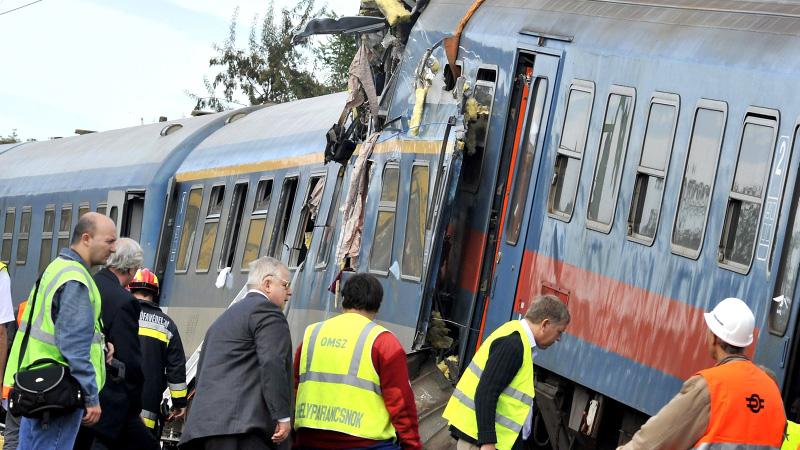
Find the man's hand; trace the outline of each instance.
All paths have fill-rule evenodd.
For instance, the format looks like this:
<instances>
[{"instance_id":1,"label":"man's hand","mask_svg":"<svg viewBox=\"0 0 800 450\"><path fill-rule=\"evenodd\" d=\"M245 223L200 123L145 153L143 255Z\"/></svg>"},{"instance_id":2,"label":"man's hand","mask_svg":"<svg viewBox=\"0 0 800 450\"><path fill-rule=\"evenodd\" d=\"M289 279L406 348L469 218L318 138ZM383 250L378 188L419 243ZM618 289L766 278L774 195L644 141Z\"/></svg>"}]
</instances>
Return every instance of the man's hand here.
<instances>
[{"instance_id":1,"label":"man's hand","mask_svg":"<svg viewBox=\"0 0 800 450\"><path fill-rule=\"evenodd\" d=\"M480 446L480 450L496 450L496 447L494 443L487 443L489 444L484 444Z\"/></svg>"},{"instance_id":2,"label":"man's hand","mask_svg":"<svg viewBox=\"0 0 800 450\"><path fill-rule=\"evenodd\" d=\"M288 420L287 422L278 422L274 433L272 437L272 441L277 444L281 443L288 437L291 426L291 424Z\"/></svg>"},{"instance_id":3,"label":"man's hand","mask_svg":"<svg viewBox=\"0 0 800 450\"><path fill-rule=\"evenodd\" d=\"M107 351L106 353L105 360L106 364L111 364L114 354L114 347L112 343L108 342L107 341L106 346Z\"/></svg>"},{"instance_id":4,"label":"man's hand","mask_svg":"<svg viewBox=\"0 0 800 450\"><path fill-rule=\"evenodd\" d=\"M86 407L84 416L82 420L82 424L86 426L92 426L96 424L99 420L101 415L101 408L99 404L98 405Z\"/></svg>"},{"instance_id":5,"label":"man's hand","mask_svg":"<svg viewBox=\"0 0 800 450\"><path fill-rule=\"evenodd\" d=\"M182 419L185 417L186 413L186 408L184 407L185 408L172 409L167 419L165 420L170 421Z\"/></svg>"}]
</instances>

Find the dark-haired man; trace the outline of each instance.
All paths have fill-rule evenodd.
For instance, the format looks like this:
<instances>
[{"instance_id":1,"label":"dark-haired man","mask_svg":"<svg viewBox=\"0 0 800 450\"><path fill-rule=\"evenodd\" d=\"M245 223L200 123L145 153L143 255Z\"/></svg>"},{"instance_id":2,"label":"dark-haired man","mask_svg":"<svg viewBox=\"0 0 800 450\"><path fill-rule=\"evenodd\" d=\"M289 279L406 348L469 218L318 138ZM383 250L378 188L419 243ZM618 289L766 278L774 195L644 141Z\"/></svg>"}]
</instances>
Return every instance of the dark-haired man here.
<instances>
[{"instance_id":1,"label":"dark-haired man","mask_svg":"<svg viewBox=\"0 0 800 450\"><path fill-rule=\"evenodd\" d=\"M343 300L343 314L307 327L302 344L298 347L294 361L294 369L297 392L295 418L297 447L307 450L361 449L382 450L401 449L421 449L416 408L407 370L405 352L396 337L386 329L373 321L382 302L383 288L374 276L367 274L356 274L346 282L342 290Z\"/></svg>"}]
</instances>

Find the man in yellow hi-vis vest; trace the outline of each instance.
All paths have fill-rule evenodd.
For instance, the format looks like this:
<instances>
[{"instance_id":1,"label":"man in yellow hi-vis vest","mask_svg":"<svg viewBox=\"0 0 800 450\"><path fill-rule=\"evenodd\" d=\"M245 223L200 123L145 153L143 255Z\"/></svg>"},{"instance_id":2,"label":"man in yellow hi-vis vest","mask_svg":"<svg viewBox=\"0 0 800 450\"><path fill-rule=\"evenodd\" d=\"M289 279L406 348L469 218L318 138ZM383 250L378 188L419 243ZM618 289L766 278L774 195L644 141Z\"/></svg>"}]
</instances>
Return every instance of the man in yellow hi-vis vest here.
<instances>
[{"instance_id":1,"label":"man in yellow hi-vis vest","mask_svg":"<svg viewBox=\"0 0 800 450\"><path fill-rule=\"evenodd\" d=\"M100 295L89 271L92 266L104 263L115 250L116 228L111 219L96 213L87 213L80 218L73 232L70 248L62 249L58 257L50 263L41 276L35 298L32 289L25 315L13 344L3 384L11 387L16 372L35 361L48 358L69 367L71 373L80 385L84 395L85 407L51 419L45 424L39 419L23 417L20 424L19 449L72 449L80 424L92 426L99 420L101 413L98 394L105 381L105 344L102 332ZM20 349L25 331L30 326L29 338L24 353Z\"/></svg>"},{"instance_id":2,"label":"man in yellow hi-vis vest","mask_svg":"<svg viewBox=\"0 0 800 450\"><path fill-rule=\"evenodd\" d=\"M405 352L397 338L388 330L374 322L382 300L383 291L379 281L370 274L356 274L346 282L342 290L342 315L306 327L303 341L296 354L294 368L297 390L295 417L296 447L302 449L320 449L421 450L415 401L410 387Z\"/></svg>"},{"instance_id":3,"label":"man in yellow hi-vis vest","mask_svg":"<svg viewBox=\"0 0 800 450\"><path fill-rule=\"evenodd\" d=\"M535 395L533 359L537 351L546 349L559 340L570 321L570 315L565 304L553 295L541 295L534 299L522 319L510 321L498 328L483 342L462 376L442 416L448 420L459 450L516 450L522 448L522 441L530 436L533 401Z\"/></svg>"}]
</instances>

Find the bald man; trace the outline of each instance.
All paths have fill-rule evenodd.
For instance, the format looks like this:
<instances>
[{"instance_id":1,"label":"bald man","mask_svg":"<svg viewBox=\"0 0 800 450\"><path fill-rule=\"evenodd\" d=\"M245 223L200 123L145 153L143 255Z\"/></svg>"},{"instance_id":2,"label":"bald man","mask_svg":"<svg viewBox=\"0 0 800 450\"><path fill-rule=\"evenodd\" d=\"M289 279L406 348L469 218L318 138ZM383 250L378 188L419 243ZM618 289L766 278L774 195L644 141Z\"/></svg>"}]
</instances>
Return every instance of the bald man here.
<instances>
[{"instance_id":1,"label":"bald man","mask_svg":"<svg viewBox=\"0 0 800 450\"><path fill-rule=\"evenodd\" d=\"M100 295L90 273L91 266L103 264L115 250L116 228L111 219L96 213L87 213L80 218L73 232L70 247L61 249L59 256L49 264L43 273L35 298L31 298L22 321L24 325L16 335L4 381L5 386L13 384L13 377L19 367L23 368L42 358L51 358L68 367L80 386L86 406L50 419L46 425L40 419L23 417L20 424L19 449L72 449L80 424L91 426L98 422L101 412L98 394L105 380L105 367L100 310ZM25 329L32 326L24 355L20 358L20 348Z\"/></svg>"}]
</instances>

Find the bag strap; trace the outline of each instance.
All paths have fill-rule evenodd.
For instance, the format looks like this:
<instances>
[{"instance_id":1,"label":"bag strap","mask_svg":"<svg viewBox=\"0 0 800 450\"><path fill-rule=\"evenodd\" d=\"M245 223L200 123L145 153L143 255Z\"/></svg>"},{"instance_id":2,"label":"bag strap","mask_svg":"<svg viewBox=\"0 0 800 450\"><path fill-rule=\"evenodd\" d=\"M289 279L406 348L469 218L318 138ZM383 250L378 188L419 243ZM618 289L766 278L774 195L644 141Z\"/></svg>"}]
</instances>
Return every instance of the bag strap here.
<instances>
[{"instance_id":1,"label":"bag strap","mask_svg":"<svg viewBox=\"0 0 800 450\"><path fill-rule=\"evenodd\" d=\"M26 328L18 355L17 367L17 371L19 371L27 346L31 329L33 325L31 322L35 308L37 295L42 276L41 274L37 279L32 298L28 300L31 304L27 305L28 313L28 319L26 323Z\"/></svg>"}]
</instances>

